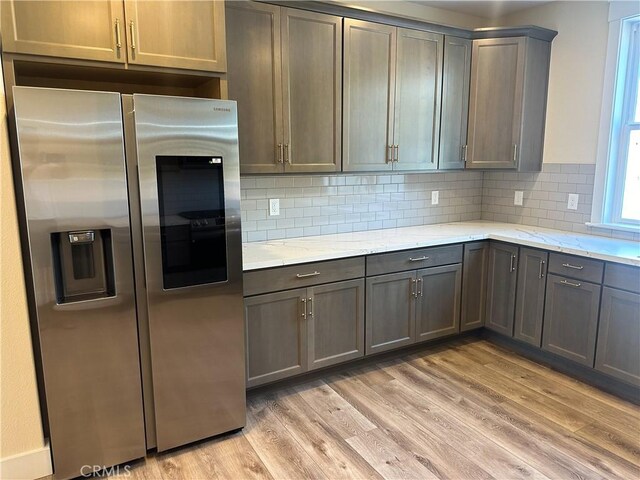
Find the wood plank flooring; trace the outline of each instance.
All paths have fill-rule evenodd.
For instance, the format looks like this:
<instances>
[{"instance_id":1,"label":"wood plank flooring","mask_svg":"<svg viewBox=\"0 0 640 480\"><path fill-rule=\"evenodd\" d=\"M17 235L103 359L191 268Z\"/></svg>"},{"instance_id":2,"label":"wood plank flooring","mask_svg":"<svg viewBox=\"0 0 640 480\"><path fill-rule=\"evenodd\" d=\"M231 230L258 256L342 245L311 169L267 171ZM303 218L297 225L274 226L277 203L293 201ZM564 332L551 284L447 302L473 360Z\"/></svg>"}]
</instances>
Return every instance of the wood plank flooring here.
<instances>
[{"instance_id":1,"label":"wood plank flooring","mask_svg":"<svg viewBox=\"0 0 640 480\"><path fill-rule=\"evenodd\" d=\"M247 426L243 431L166 453L153 455L132 465L130 478L153 479L397 479L640 479L640 408L485 341L472 339L448 344L425 353L415 354L311 381L297 386L249 396Z\"/></svg>"}]
</instances>

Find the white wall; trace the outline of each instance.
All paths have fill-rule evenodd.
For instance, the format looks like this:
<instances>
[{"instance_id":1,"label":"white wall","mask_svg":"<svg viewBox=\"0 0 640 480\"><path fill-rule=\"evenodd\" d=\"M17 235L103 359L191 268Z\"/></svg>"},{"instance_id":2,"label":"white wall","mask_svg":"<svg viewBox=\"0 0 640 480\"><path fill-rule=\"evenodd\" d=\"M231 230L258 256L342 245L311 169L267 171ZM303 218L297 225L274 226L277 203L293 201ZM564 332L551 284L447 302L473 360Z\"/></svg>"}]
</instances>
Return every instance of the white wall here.
<instances>
[{"instance_id":1,"label":"white wall","mask_svg":"<svg viewBox=\"0 0 640 480\"><path fill-rule=\"evenodd\" d=\"M553 42L552 47L544 151L544 163L578 163L595 164L596 158L608 31L608 1L558 1L538 6L504 17L498 21L499 26L535 25L559 31Z\"/></svg>"}]
</instances>

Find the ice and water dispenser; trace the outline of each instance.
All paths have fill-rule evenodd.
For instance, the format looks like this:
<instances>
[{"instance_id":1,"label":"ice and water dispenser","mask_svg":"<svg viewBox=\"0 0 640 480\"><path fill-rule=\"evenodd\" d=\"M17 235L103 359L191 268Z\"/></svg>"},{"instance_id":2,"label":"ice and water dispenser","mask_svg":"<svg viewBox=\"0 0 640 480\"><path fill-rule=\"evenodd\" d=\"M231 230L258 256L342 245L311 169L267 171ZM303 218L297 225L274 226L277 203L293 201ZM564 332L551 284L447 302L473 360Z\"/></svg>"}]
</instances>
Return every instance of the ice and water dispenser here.
<instances>
[{"instance_id":1,"label":"ice and water dispenser","mask_svg":"<svg viewBox=\"0 0 640 480\"><path fill-rule=\"evenodd\" d=\"M102 229L98 230L85 230L58 232L51 235L57 298L58 303L66 303L115 296L113 257L110 229Z\"/></svg>"}]
</instances>

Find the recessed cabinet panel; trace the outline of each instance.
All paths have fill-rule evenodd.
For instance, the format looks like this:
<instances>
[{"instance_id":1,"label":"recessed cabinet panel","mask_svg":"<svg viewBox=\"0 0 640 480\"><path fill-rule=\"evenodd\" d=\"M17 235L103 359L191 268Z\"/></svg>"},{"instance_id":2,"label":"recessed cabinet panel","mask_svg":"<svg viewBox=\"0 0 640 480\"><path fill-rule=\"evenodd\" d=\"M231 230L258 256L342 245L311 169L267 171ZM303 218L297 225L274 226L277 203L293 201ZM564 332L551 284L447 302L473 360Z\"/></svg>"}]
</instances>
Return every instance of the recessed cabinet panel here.
<instances>
[{"instance_id":1,"label":"recessed cabinet panel","mask_svg":"<svg viewBox=\"0 0 640 480\"><path fill-rule=\"evenodd\" d=\"M389 350L414 343L415 333L415 291L416 282L415 271L366 278L367 280L366 319L366 353L369 354Z\"/></svg>"},{"instance_id":2,"label":"recessed cabinet panel","mask_svg":"<svg viewBox=\"0 0 640 480\"><path fill-rule=\"evenodd\" d=\"M312 287L308 288L308 312L307 316L309 333L309 360L308 364L310 370L331 365L364 356L364 313L365 283L364 278L350 281Z\"/></svg>"},{"instance_id":3,"label":"recessed cabinet panel","mask_svg":"<svg viewBox=\"0 0 640 480\"><path fill-rule=\"evenodd\" d=\"M307 325L305 320L306 288L245 298L245 317L247 328L247 385L251 387L306 371L307 365Z\"/></svg>"},{"instance_id":4,"label":"recessed cabinet panel","mask_svg":"<svg viewBox=\"0 0 640 480\"><path fill-rule=\"evenodd\" d=\"M243 2L226 2L226 20L228 60L228 82L229 98L238 102L238 117L240 164L242 173L274 173L281 172L283 168L282 88L280 34L281 8L267 4Z\"/></svg>"},{"instance_id":5,"label":"recessed cabinet panel","mask_svg":"<svg viewBox=\"0 0 640 480\"><path fill-rule=\"evenodd\" d=\"M445 36L444 41L444 59L442 93L442 105L438 168L442 170L455 169L463 169L465 165L464 158L466 154L468 112L472 41L467 39Z\"/></svg>"},{"instance_id":6,"label":"recessed cabinet panel","mask_svg":"<svg viewBox=\"0 0 640 480\"><path fill-rule=\"evenodd\" d=\"M472 242L464 245L463 275L462 282L462 297L460 331L466 331L482 327L485 322L485 313L487 289L487 278L489 242Z\"/></svg>"},{"instance_id":7,"label":"recessed cabinet panel","mask_svg":"<svg viewBox=\"0 0 640 480\"><path fill-rule=\"evenodd\" d=\"M348 19L344 19L344 68L343 91L344 98L343 139L343 170L348 171L361 171L392 170L389 145L393 137L392 126L393 119L389 112L394 112L395 53L396 27Z\"/></svg>"},{"instance_id":8,"label":"recessed cabinet panel","mask_svg":"<svg viewBox=\"0 0 640 480\"><path fill-rule=\"evenodd\" d=\"M462 267L461 263L440 267L418 270L417 275L416 341L424 341L454 334L459 332Z\"/></svg>"},{"instance_id":9,"label":"recessed cabinet panel","mask_svg":"<svg viewBox=\"0 0 640 480\"><path fill-rule=\"evenodd\" d=\"M284 117L284 156L285 172L333 172L341 170L342 36L342 18L298 10L285 8L282 15L282 58Z\"/></svg>"},{"instance_id":10,"label":"recessed cabinet panel","mask_svg":"<svg viewBox=\"0 0 640 480\"><path fill-rule=\"evenodd\" d=\"M632 293L605 287L602 294L602 301L598 334L595 368L603 372L635 385L640 385L640 295Z\"/></svg>"},{"instance_id":11,"label":"recessed cabinet panel","mask_svg":"<svg viewBox=\"0 0 640 480\"><path fill-rule=\"evenodd\" d=\"M594 363L596 336L601 286L594 284L549 274L547 280L543 333L543 349L593 368Z\"/></svg>"},{"instance_id":12,"label":"recessed cabinet panel","mask_svg":"<svg viewBox=\"0 0 640 480\"><path fill-rule=\"evenodd\" d=\"M548 256L547 252L521 247L519 255L518 276L514 337L538 347L541 346L545 291Z\"/></svg>"},{"instance_id":13,"label":"recessed cabinet panel","mask_svg":"<svg viewBox=\"0 0 640 480\"><path fill-rule=\"evenodd\" d=\"M437 170L438 147L440 127L440 105L442 77L443 36L409 29L398 29L397 38L397 49L394 138L394 145L396 145L394 170Z\"/></svg>"},{"instance_id":14,"label":"recessed cabinet panel","mask_svg":"<svg viewBox=\"0 0 640 480\"><path fill-rule=\"evenodd\" d=\"M508 336L513 336L513 328L515 305L518 253L518 246L497 243L491 243L489 253L488 282L485 327Z\"/></svg>"},{"instance_id":15,"label":"recessed cabinet panel","mask_svg":"<svg viewBox=\"0 0 640 480\"><path fill-rule=\"evenodd\" d=\"M220 1L182 0L125 0L127 21L126 32L128 43L128 62L134 64L216 72L226 72L224 3Z\"/></svg>"},{"instance_id":16,"label":"recessed cabinet panel","mask_svg":"<svg viewBox=\"0 0 640 480\"><path fill-rule=\"evenodd\" d=\"M517 163L522 113L522 104L524 81L525 37L474 40L473 45L470 101L467 168L517 168Z\"/></svg>"},{"instance_id":17,"label":"recessed cabinet panel","mask_svg":"<svg viewBox=\"0 0 640 480\"><path fill-rule=\"evenodd\" d=\"M70 1L30 1L9 0L1 2L3 52L9 52L123 63L126 61L126 51L124 6L122 0Z\"/></svg>"}]
</instances>

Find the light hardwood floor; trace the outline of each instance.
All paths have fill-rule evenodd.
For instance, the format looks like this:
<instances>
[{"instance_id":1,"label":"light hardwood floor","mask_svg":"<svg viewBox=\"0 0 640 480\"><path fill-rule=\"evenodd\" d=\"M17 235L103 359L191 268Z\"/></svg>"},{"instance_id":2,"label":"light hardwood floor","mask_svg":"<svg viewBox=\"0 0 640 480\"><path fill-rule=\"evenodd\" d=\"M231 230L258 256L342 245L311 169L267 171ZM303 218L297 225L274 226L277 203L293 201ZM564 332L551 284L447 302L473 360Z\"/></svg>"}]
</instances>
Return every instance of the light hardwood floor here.
<instances>
[{"instance_id":1,"label":"light hardwood floor","mask_svg":"<svg viewBox=\"0 0 640 480\"><path fill-rule=\"evenodd\" d=\"M466 340L438 347L434 350L351 370L297 386L249 396L247 427L241 432L163 454L156 454L132 465L132 479L330 479L383 478L518 479L522 478L577 479L597 478L640 479L640 408L483 340Z\"/></svg>"}]
</instances>

